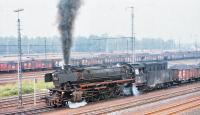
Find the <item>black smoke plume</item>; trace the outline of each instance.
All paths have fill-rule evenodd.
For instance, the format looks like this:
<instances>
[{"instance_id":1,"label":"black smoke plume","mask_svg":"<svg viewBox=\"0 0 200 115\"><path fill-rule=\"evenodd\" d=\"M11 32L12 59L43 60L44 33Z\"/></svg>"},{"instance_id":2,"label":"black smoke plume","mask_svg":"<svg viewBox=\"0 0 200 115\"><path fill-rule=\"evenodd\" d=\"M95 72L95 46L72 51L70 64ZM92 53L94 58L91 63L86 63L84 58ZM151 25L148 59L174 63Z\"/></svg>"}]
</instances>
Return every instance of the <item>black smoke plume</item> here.
<instances>
[{"instance_id":1,"label":"black smoke plume","mask_svg":"<svg viewBox=\"0 0 200 115\"><path fill-rule=\"evenodd\" d=\"M74 21L76 17L78 9L80 8L81 4L81 0L60 0L58 6L58 17L59 15L58 19L59 23L58 28L60 32L61 36L62 48L63 54L64 64L67 65L69 64L70 52L70 51L72 44L72 37Z\"/></svg>"}]
</instances>

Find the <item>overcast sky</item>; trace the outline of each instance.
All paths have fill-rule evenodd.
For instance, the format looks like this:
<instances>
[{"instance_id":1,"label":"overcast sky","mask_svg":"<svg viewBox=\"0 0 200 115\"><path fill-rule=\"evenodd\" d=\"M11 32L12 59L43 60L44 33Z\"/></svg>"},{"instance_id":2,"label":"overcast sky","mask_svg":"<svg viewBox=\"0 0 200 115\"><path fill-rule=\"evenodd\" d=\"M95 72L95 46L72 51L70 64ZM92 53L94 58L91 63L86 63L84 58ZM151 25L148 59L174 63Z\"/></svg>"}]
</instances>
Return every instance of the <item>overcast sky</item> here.
<instances>
[{"instance_id":1,"label":"overcast sky","mask_svg":"<svg viewBox=\"0 0 200 115\"><path fill-rule=\"evenodd\" d=\"M171 38L180 39L183 41L200 38L200 0L83 0L83 4L79 12L75 25L74 36L88 36L92 34L98 35L107 34L113 36L130 36L131 30L131 22L130 11L127 7L134 5L135 9L134 28L137 38L146 37L153 37L167 39ZM16 26L17 25L16 20L17 15L12 11L18 8L24 8L24 10L21 14L22 24L22 35L33 36L50 36L59 35L57 28L56 15L57 17L57 6L58 0L0 0L0 36L8 36L12 35L15 36L17 35Z\"/></svg>"}]
</instances>

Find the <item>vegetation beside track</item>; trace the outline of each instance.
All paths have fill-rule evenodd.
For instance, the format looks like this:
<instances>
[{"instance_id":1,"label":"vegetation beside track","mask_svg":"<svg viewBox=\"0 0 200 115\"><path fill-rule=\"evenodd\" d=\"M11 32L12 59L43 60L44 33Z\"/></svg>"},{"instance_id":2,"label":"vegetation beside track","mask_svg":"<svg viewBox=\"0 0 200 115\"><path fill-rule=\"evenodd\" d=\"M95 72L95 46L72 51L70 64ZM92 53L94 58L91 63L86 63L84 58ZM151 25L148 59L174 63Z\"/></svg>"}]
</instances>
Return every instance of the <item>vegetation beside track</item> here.
<instances>
[{"instance_id":1,"label":"vegetation beside track","mask_svg":"<svg viewBox=\"0 0 200 115\"><path fill-rule=\"evenodd\" d=\"M0 98L5 97L18 95L18 84L16 81L16 83L1 85L0 86ZM34 82L32 81L23 81L22 84L22 93L25 94L33 93L34 91ZM53 87L53 83L45 83L44 81L40 80L38 81L36 81L35 88L36 86L36 91L40 91L45 89L48 88L46 89Z\"/></svg>"}]
</instances>

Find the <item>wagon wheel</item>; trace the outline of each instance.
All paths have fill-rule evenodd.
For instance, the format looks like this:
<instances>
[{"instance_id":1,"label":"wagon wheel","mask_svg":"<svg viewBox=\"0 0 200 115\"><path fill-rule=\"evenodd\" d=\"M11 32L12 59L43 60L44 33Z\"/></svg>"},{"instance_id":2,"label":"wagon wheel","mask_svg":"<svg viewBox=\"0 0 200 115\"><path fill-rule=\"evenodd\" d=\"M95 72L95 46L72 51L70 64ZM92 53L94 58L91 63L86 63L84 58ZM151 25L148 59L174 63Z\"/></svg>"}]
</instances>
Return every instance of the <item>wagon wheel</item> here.
<instances>
[{"instance_id":1,"label":"wagon wheel","mask_svg":"<svg viewBox=\"0 0 200 115\"><path fill-rule=\"evenodd\" d=\"M105 94L104 93L100 95L100 100L104 100L105 98Z\"/></svg>"},{"instance_id":2,"label":"wagon wheel","mask_svg":"<svg viewBox=\"0 0 200 115\"><path fill-rule=\"evenodd\" d=\"M53 107L58 107L62 105L62 100L60 96L59 92L55 91L57 92L55 92L52 94L52 98L51 105L55 106Z\"/></svg>"},{"instance_id":3,"label":"wagon wheel","mask_svg":"<svg viewBox=\"0 0 200 115\"><path fill-rule=\"evenodd\" d=\"M93 102L93 97L91 96L87 98L88 102Z\"/></svg>"},{"instance_id":4,"label":"wagon wheel","mask_svg":"<svg viewBox=\"0 0 200 115\"><path fill-rule=\"evenodd\" d=\"M57 106L56 101L55 103L55 99L51 104L55 109Z\"/></svg>"},{"instance_id":5,"label":"wagon wheel","mask_svg":"<svg viewBox=\"0 0 200 115\"><path fill-rule=\"evenodd\" d=\"M95 102L100 100L100 93L98 91L97 93L93 93L93 97L92 100Z\"/></svg>"},{"instance_id":6,"label":"wagon wheel","mask_svg":"<svg viewBox=\"0 0 200 115\"><path fill-rule=\"evenodd\" d=\"M109 95L107 94L104 95L105 99L109 99Z\"/></svg>"},{"instance_id":7,"label":"wagon wheel","mask_svg":"<svg viewBox=\"0 0 200 115\"><path fill-rule=\"evenodd\" d=\"M62 104L62 100L58 99L56 99L53 101L53 105L54 107L58 107L62 106L63 102Z\"/></svg>"},{"instance_id":8,"label":"wagon wheel","mask_svg":"<svg viewBox=\"0 0 200 115\"><path fill-rule=\"evenodd\" d=\"M110 90L107 96L109 98L113 98L114 96L114 92L115 94L114 89L113 89L111 90Z\"/></svg>"},{"instance_id":9,"label":"wagon wheel","mask_svg":"<svg viewBox=\"0 0 200 115\"><path fill-rule=\"evenodd\" d=\"M100 96L95 96L94 99L95 102L100 100Z\"/></svg>"},{"instance_id":10,"label":"wagon wheel","mask_svg":"<svg viewBox=\"0 0 200 115\"><path fill-rule=\"evenodd\" d=\"M89 102L94 102L94 96L95 96L93 92L92 91L91 95L86 98L88 101Z\"/></svg>"},{"instance_id":11,"label":"wagon wheel","mask_svg":"<svg viewBox=\"0 0 200 115\"><path fill-rule=\"evenodd\" d=\"M118 97L122 95L122 91L119 87L115 89L115 97Z\"/></svg>"},{"instance_id":12,"label":"wagon wheel","mask_svg":"<svg viewBox=\"0 0 200 115\"><path fill-rule=\"evenodd\" d=\"M52 102L48 100L46 100L46 102L48 106L52 106Z\"/></svg>"}]
</instances>

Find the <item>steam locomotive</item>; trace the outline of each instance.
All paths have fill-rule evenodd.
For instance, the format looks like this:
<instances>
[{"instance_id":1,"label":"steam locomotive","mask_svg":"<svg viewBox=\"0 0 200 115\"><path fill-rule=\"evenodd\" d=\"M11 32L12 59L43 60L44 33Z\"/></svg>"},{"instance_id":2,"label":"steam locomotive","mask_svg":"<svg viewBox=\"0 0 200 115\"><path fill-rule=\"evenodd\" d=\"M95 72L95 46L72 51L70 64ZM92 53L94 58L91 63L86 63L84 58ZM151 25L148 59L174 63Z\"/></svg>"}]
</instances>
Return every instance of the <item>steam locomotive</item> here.
<instances>
[{"instance_id":1,"label":"steam locomotive","mask_svg":"<svg viewBox=\"0 0 200 115\"><path fill-rule=\"evenodd\" d=\"M133 95L132 87L135 86L140 90L147 90L151 89L164 87L168 87L174 84L180 83L183 81L195 80L199 80L200 72L200 66L192 66L180 69L180 68L173 67L169 69L167 67L167 62L146 62L144 63L133 63L135 64L128 63L124 63L108 65L86 66L85 67L71 66L66 66L62 69L56 71L52 73L45 74L45 82L53 82L55 87L50 89L50 94L46 98L46 103L51 106L57 106L57 107L61 106L66 105L67 102L79 102L85 100L88 102L92 102L111 98L121 96ZM186 70L190 70L190 73L186 75ZM183 75L183 71L185 72Z\"/></svg>"}]
</instances>

